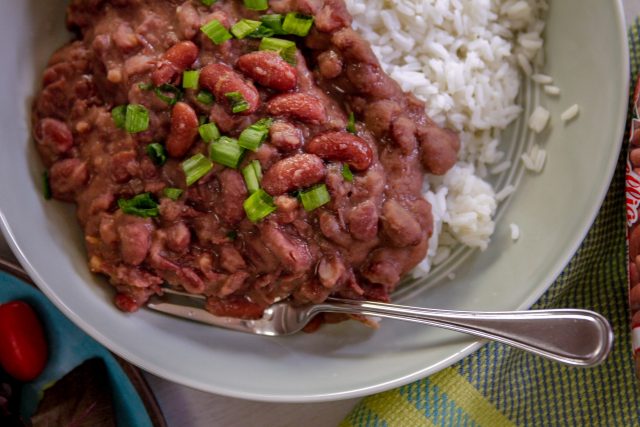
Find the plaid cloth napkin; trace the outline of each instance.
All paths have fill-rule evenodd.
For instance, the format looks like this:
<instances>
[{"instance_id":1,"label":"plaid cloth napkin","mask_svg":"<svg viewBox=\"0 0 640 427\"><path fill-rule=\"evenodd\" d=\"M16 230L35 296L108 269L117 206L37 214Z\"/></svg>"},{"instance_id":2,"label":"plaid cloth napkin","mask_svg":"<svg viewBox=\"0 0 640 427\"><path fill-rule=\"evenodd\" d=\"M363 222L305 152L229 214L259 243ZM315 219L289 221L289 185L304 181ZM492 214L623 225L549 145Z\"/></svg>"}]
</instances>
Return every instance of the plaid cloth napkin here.
<instances>
[{"instance_id":1,"label":"plaid cloth napkin","mask_svg":"<svg viewBox=\"0 0 640 427\"><path fill-rule=\"evenodd\" d=\"M613 350L606 362L595 368L584 369L564 366L497 343L490 343L453 366L427 378L399 388L363 399L340 426L403 426L640 426L640 387L635 376L631 349L627 289L627 269L625 239L625 216L624 177L628 130L613 180L601 210L581 247L556 281L533 308L558 308L569 307L593 309L605 315L613 325L616 339ZM640 17L629 32L632 83L636 81L640 65Z\"/></svg>"}]
</instances>

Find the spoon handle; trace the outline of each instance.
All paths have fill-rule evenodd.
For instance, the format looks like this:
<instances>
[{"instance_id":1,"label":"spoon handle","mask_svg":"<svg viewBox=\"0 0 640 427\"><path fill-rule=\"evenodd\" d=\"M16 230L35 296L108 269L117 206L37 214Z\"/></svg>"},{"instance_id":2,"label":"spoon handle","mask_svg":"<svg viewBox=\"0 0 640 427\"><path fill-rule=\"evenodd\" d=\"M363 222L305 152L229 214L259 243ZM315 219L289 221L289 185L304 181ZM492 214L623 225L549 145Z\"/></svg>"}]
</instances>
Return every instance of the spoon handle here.
<instances>
[{"instance_id":1,"label":"spoon handle","mask_svg":"<svg viewBox=\"0 0 640 427\"><path fill-rule=\"evenodd\" d=\"M594 366L604 361L610 351L613 341L613 333L609 322L601 315L592 311L579 309L564 309L492 312L455 311L413 307L367 301L344 300L332 298L325 303L317 305L317 311L351 313L382 317L421 323L453 330L500 342L560 362L576 366Z\"/></svg>"}]
</instances>

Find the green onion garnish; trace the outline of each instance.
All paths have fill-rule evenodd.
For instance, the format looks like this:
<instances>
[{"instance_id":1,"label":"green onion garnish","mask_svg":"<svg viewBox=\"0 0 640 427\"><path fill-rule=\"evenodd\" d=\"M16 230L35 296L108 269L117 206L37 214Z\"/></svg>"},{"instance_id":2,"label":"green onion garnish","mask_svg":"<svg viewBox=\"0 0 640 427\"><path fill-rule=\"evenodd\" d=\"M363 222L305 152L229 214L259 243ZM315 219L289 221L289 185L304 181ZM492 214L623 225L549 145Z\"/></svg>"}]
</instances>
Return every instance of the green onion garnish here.
<instances>
[{"instance_id":1,"label":"green onion garnish","mask_svg":"<svg viewBox=\"0 0 640 427\"><path fill-rule=\"evenodd\" d=\"M295 65L296 53L296 44L292 41L283 39L268 37L266 37L261 40L261 42L259 46L259 50L269 50L278 52L285 61Z\"/></svg>"},{"instance_id":2,"label":"green onion garnish","mask_svg":"<svg viewBox=\"0 0 640 427\"><path fill-rule=\"evenodd\" d=\"M225 96L231 103L232 113L238 113L243 112L249 109L250 107L249 103L244 99L243 95L239 92L230 92L225 94Z\"/></svg>"},{"instance_id":3,"label":"green onion garnish","mask_svg":"<svg viewBox=\"0 0 640 427\"><path fill-rule=\"evenodd\" d=\"M46 200L50 200L52 197L52 191L50 185L49 175L48 171L44 171L46 172L43 172L42 180L42 184L43 196Z\"/></svg>"},{"instance_id":4,"label":"green onion garnish","mask_svg":"<svg viewBox=\"0 0 640 427\"><path fill-rule=\"evenodd\" d=\"M259 189L246 199L243 204L245 212L249 220L255 223L264 218L276 210L272 197L262 189Z\"/></svg>"},{"instance_id":5,"label":"green onion garnish","mask_svg":"<svg viewBox=\"0 0 640 427\"><path fill-rule=\"evenodd\" d=\"M260 11L261 10L266 10L269 8L267 0L244 0L244 4L247 9L256 10Z\"/></svg>"},{"instance_id":6,"label":"green onion garnish","mask_svg":"<svg viewBox=\"0 0 640 427\"><path fill-rule=\"evenodd\" d=\"M231 32L237 39L242 39L255 32L262 24L260 21L251 20L247 19L242 19L232 26Z\"/></svg>"},{"instance_id":7,"label":"green onion garnish","mask_svg":"<svg viewBox=\"0 0 640 427\"><path fill-rule=\"evenodd\" d=\"M346 129L349 132L353 134L357 134L357 130L355 126L355 117L353 112L350 112L348 122Z\"/></svg>"},{"instance_id":8,"label":"green onion garnish","mask_svg":"<svg viewBox=\"0 0 640 427\"><path fill-rule=\"evenodd\" d=\"M201 3L206 6L210 6L214 4L217 0L201 0Z\"/></svg>"},{"instance_id":9,"label":"green onion garnish","mask_svg":"<svg viewBox=\"0 0 640 427\"><path fill-rule=\"evenodd\" d=\"M165 149L161 144L157 143L153 143L146 146L146 154L150 157L154 164L160 166L164 165L167 159L167 155Z\"/></svg>"},{"instance_id":10,"label":"green onion garnish","mask_svg":"<svg viewBox=\"0 0 640 427\"><path fill-rule=\"evenodd\" d=\"M187 186L190 186L208 173L212 169L213 165L210 160L200 153L199 153L186 160L182 164L182 168L185 174Z\"/></svg>"},{"instance_id":11,"label":"green onion garnish","mask_svg":"<svg viewBox=\"0 0 640 427\"><path fill-rule=\"evenodd\" d=\"M159 212L158 203L152 198L150 193L142 193L130 199L118 199L118 205L124 213L145 218L158 216Z\"/></svg>"},{"instance_id":12,"label":"green onion garnish","mask_svg":"<svg viewBox=\"0 0 640 427\"><path fill-rule=\"evenodd\" d=\"M200 72L199 70L194 70L192 71L184 71L183 74L182 87L185 89L197 89L198 87Z\"/></svg>"},{"instance_id":13,"label":"green onion garnish","mask_svg":"<svg viewBox=\"0 0 640 427\"><path fill-rule=\"evenodd\" d=\"M147 110L144 106L136 104L129 104L126 108L126 113L124 127L125 130L130 133L135 133L142 132L147 130L149 126L149 114Z\"/></svg>"},{"instance_id":14,"label":"green onion garnish","mask_svg":"<svg viewBox=\"0 0 640 427\"><path fill-rule=\"evenodd\" d=\"M201 126L207 123L208 119L209 118L205 115L200 115L199 117L198 115L198 120L199 126Z\"/></svg>"},{"instance_id":15,"label":"green onion garnish","mask_svg":"<svg viewBox=\"0 0 640 427\"><path fill-rule=\"evenodd\" d=\"M138 86L139 89L145 91L147 91L153 89L154 87L152 83L139 83Z\"/></svg>"},{"instance_id":16,"label":"green onion garnish","mask_svg":"<svg viewBox=\"0 0 640 427\"><path fill-rule=\"evenodd\" d=\"M292 12L287 14L282 24L282 28L286 33L294 35L303 37L307 36L313 24L314 18L311 16L304 15L299 13Z\"/></svg>"},{"instance_id":17,"label":"green onion garnish","mask_svg":"<svg viewBox=\"0 0 640 427\"><path fill-rule=\"evenodd\" d=\"M127 105L122 105L114 108L113 108L111 112L114 123L117 128L124 129L126 120Z\"/></svg>"},{"instance_id":18,"label":"green onion garnish","mask_svg":"<svg viewBox=\"0 0 640 427\"><path fill-rule=\"evenodd\" d=\"M250 126L244 129L240 135L238 142L241 147L254 151L256 151L266 139L268 135L270 127L273 121L272 119L268 118L266 119L262 119Z\"/></svg>"},{"instance_id":19,"label":"green onion garnish","mask_svg":"<svg viewBox=\"0 0 640 427\"><path fill-rule=\"evenodd\" d=\"M252 194L260 189L260 184L262 177L262 170L259 161L254 160L241 170L248 190L250 194Z\"/></svg>"},{"instance_id":20,"label":"green onion garnish","mask_svg":"<svg viewBox=\"0 0 640 427\"><path fill-rule=\"evenodd\" d=\"M220 44L232 38L232 36L222 24L217 19L213 19L213 20L206 24L201 27L201 31L206 34L211 41L216 44Z\"/></svg>"},{"instance_id":21,"label":"green onion garnish","mask_svg":"<svg viewBox=\"0 0 640 427\"><path fill-rule=\"evenodd\" d=\"M350 169L348 164L344 164L342 170L342 175L345 180L349 182L352 182L353 180L353 175Z\"/></svg>"},{"instance_id":22,"label":"green onion garnish","mask_svg":"<svg viewBox=\"0 0 640 427\"><path fill-rule=\"evenodd\" d=\"M219 131L215 123L202 124L204 125L199 126L199 133L201 137L204 141L208 143L212 142L216 140L221 136Z\"/></svg>"},{"instance_id":23,"label":"green onion garnish","mask_svg":"<svg viewBox=\"0 0 640 427\"><path fill-rule=\"evenodd\" d=\"M213 162L235 169L237 169L245 150L238 145L238 141L229 137L223 136L209 146L209 152L210 158Z\"/></svg>"},{"instance_id":24,"label":"green onion garnish","mask_svg":"<svg viewBox=\"0 0 640 427\"><path fill-rule=\"evenodd\" d=\"M230 230L226 235L226 236L229 240L234 241L236 240L238 235L237 231L233 230Z\"/></svg>"},{"instance_id":25,"label":"green onion garnish","mask_svg":"<svg viewBox=\"0 0 640 427\"><path fill-rule=\"evenodd\" d=\"M299 196L303 206L305 210L309 212L314 210L326 204L331 200L330 195L325 184L321 184L316 186L315 186L308 190L300 192Z\"/></svg>"},{"instance_id":26,"label":"green onion garnish","mask_svg":"<svg viewBox=\"0 0 640 427\"><path fill-rule=\"evenodd\" d=\"M196 100L201 103L206 105L210 105L214 102L215 98L214 97L210 92L205 90L201 90L196 96Z\"/></svg>"},{"instance_id":27,"label":"green onion garnish","mask_svg":"<svg viewBox=\"0 0 640 427\"><path fill-rule=\"evenodd\" d=\"M183 190L178 188L165 188L163 191L164 196L174 201L178 200L183 193Z\"/></svg>"},{"instance_id":28,"label":"green onion garnish","mask_svg":"<svg viewBox=\"0 0 640 427\"><path fill-rule=\"evenodd\" d=\"M183 94L181 90L177 87L169 84L163 84L160 86L155 88L154 91L157 97L171 106L175 104L182 99Z\"/></svg>"},{"instance_id":29,"label":"green onion garnish","mask_svg":"<svg viewBox=\"0 0 640 427\"><path fill-rule=\"evenodd\" d=\"M273 31L274 34L284 34L282 26L283 19L282 15L278 14L267 14L260 17L261 23L262 21L263 26Z\"/></svg>"}]
</instances>

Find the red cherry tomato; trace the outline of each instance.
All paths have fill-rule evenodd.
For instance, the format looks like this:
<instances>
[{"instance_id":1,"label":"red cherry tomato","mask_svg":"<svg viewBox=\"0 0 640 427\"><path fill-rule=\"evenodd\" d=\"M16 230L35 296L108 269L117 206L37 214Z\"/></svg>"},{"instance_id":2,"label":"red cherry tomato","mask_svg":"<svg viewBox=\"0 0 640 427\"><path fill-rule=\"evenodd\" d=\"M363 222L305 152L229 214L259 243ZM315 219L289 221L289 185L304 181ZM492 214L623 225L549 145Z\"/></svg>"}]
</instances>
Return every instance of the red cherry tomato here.
<instances>
[{"instance_id":1,"label":"red cherry tomato","mask_svg":"<svg viewBox=\"0 0 640 427\"><path fill-rule=\"evenodd\" d=\"M27 303L20 301L13 301L0 305L0 366L10 375L19 381L30 381L36 378L45 367L48 356L47 345L42 325L36 313Z\"/></svg>"}]
</instances>

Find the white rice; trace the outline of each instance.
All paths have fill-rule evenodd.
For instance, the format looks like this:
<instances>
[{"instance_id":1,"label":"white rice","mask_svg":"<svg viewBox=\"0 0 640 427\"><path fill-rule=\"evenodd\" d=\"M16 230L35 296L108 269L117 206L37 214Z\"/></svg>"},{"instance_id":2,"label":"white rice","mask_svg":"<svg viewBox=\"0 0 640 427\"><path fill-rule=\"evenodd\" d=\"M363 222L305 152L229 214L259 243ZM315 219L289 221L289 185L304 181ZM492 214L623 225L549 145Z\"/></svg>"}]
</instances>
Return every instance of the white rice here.
<instances>
[{"instance_id":1,"label":"white rice","mask_svg":"<svg viewBox=\"0 0 640 427\"><path fill-rule=\"evenodd\" d=\"M533 144L529 151L521 155L521 159L525 167L529 170L536 173L540 173L543 169L546 161L546 151L540 148L539 144Z\"/></svg>"},{"instance_id":2,"label":"white rice","mask_svg":"<svg viewBox=\"0 0 640 427\"><path fill-rule=\"evenodd\" d=\"M563 122L565 122L569 121L573 119L578 115L579 111L579 107L577 104L573 104L572 106L567 109L562 113L560 117Z\"/></svg>"},{"instance_id":3,"label":"white rice","mask_svg":"<svg viewBox=\"0 0 640 427\"><path fill-rule=\"evenodd\" d=\"M544 91L547 95L556 96L560 94L560 88L556 86L550 85L545 85L543 89Z\"/></svg>"},{"instance_id":4,"label":"white rice","mask_svg":"<svg viewBox=\"0 0 640 427\"><path fill-rule=\"evenodd\" d=\"M513 223L511 223L510 226L510 230L511 238L513 241L517 241L520 237L520 229L518 225Z\"/></svg>"},{"instance_id":5,"label":"white rice","mask_svg":"<svg viewBox=\"0 0 640 427\"><path fill-rule=\"evenodd\" d=\"M531 79L535 82L539 84L547 85L552 83L554 79L550 76L543 74L537 73L539 74L532 74Z\"/></svg>"},{"instance_id":6,"label":"white rice","mask_svg":"<svg viewBox=\"0 0 640 427\"><path fill-rule=\"evenodd\" d=\"M497 205L496 193L481 177L503 172L511 166L504 158L500 145L501 131L521 114L522 109L516 102L523 73L541 84L551 84L550 77L534 72L543 65L544 58L540 51L544 41L541 36L545 23L542 17L547 9L546 0L345 0L354 18L354 26L371 44L385 71L399 83L403 90L411 92L426 103L427 114L439 125L449 127L460 133L461 149L458 165L443 177L433 178L425 186L425 197L432 204L435 225L428 256L418 268L427 271L430 265L429 258L440 261L456 241L475 248L486 249L495 226L493 219ZM455 242L444 243L454 236Z\"/></svg>"},{"instance_id":7,"label":"white rice","mask_svg":"<svg viewBox=\"0 0 640 427\"><path fill-rule=\"evenodd\" d=\"M550 114L548 110L541 106L537 106L529 118L528 123L529 128L535 132L538 133L542 132L546 127L550 118Z\"/></svg>"}]
</instances>

